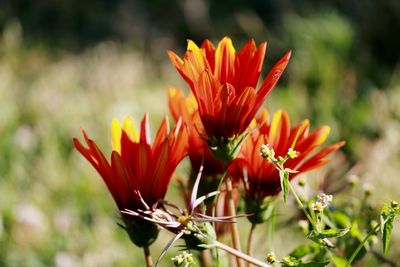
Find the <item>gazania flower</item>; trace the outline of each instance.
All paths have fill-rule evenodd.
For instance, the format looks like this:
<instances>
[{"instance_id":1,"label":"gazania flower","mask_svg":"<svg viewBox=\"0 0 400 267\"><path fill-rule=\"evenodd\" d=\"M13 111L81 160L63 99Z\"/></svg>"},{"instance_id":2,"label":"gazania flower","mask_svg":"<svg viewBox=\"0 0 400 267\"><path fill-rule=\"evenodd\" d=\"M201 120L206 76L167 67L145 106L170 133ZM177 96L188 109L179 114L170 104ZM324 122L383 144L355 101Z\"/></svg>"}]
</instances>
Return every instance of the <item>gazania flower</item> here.
<instances>
[{"instance_id":1,"label":"gazania flower","mask_svg":"<svg viewBox=\"0 0 400 267\"><path fill-rule=\"evenodd\" d=\"M276 64L264 80L259 90L255 89L261 70L266 49L266 42L257 47L252 39L237 53L230 38L226 37L221 40L216 49L208 39L199 47L193 42L189 40L186 52L183 59L179 58L175 53L169 51L169 56L178 71L189 85L198 104L199 114L204 126L209 145L223 150L227 150L234 156L231 150L238 147L238 144L231 144L227 148L227 143L239 137L245 131L258 110L281 76L289 60L291 52L289 52Z\"/></svg>"},{"instance_id":2,"label":"gazania flower","mask_svg":"<svg viewBox=\"0 0 400 267\"><path fill-rule=\"evenodd\" d=\"M191 163L193 173L196 173L202 165L203 173L202 183L199 186L198 190L201 195L217 190L222 175L224 171L224 166L223 162L215 158L210 151L207 143L200 137L199 132L205 131L199 115L197 102L191 92L186 98L180 89L174 88L168 88L169 106L170 111L174 119L177 120L181 117L188 128L189 140L188 153ZM216 210L216 216L224 216L227 212L227 201L224 186L222 186L218 200ZM182 181L179 180L182 194L185 198L186 203L190 203L190 190L184 185ZM228 230L228 225L224 223L216 223L216 232L219 237ZM234 184L232 195L233 194L235 204L237 205L239 198L239 194L236 181ZM211 216L213 204L212 201L208 201L207 204L206 214ZM189 187L192 188L194 183L194 179L189 182Z\"/></svg>"},{"instance_id":3,"label":"gazania flower","mask_svg":"<svg viewBox=\"0 0 400 267\"><path fill-rule=\"evenodd\" d=\"M102 177L115 201L117 206L120 211L127 209L135 211L144 208L144 204L151 206L155 205L164 198L173 173L177 165L187 153L187 133L179 119L174 130L171 133L167 116L162 123L156 135L153 145L151 145L148 117L146 113L141 122L140 135L137 131L130 118L126 117L122 125L115 119L112 123L112 141L113 149L110 163L105 157L94 141L90 140L84 130L83 135L88 147L84 147L75 137L74 144L78 151L89 161ZM152 226L142 222L132 221L132 217L121 213L127 229L133 242L139 246L147 246L155 239L157 231Z\"/></svg>"},{"instance_id":4,"label":"gazania flower","mask_svg":"<svg viewBox=\"0 0 400 267\"><path fill-rule=\"evenodd\" d=\"M164 254L173 243L181 237L185 240L187 249L203 250L209 246L216 245L217 242L214 230L210 223L212 222L231 223L234 217L230 216L214 217L209 216L202 213L198 212L198 207L208 198L213 197L219 193L219 191L214 191L197 198L198 190L203 169L203 166L201 166L196 178L189 198L187 202L187 208L183 209L174 204L161 200L159 207L151 207L146 205L143 209L139 209L135 211L127 209L121 212L134 218L140 218L146 221L154 223L177 235L171 239L161 253L157 261L156 266Z\"/></svg>"},{"instance_id":5,"label":"gazania flower","mask_svg":"<svg viewBox=\"0 0 400 267\"><path fill-rule=\"evenodd\" d=\"M199 115L197 102L192 94L189 94L186 98L180 89L174 88L168 88L168 92L169 108L173 118L177 122L181 117L186 125L187 125L189 138L188 139L188 155L190 159L193 171L197 172L202 164L204 166L203 175L207 177L215 178L224 172L224 166L222 162L214 157L210 151L208 145L205 140L198 134L205 131ZM208 192L214 191L213 189Z\"/></svg>"},{"instance_id":6,"label":"gazania flower","mask_svg":"<svg viewBox=\"0 0 400 267\"><path fill-rule=\"evenodd\" d=\"M331 145L315 153L313 152L324 143L331 129L327 126L321 127L309 133L309 121L305 120L301 123L295 126L291 126L287 113L281 110L274 114L272 121L266 121L267 115L265 111L259 120L260 127L252 132L244 142L238 157L230 167L230 171L231 175L244 181L246 193L246 199L253 200L261 204L265 197L277 195L281 190L279 173L272 163L260 156L260 148L265 144L264 151L267 155L271 155L276 158L288 158L284 166L295 171L290 177L291 180L297 175L325 165L328 161L325 157L337 150L344 145L343 141Z\"/></svg>"}]
</instances>

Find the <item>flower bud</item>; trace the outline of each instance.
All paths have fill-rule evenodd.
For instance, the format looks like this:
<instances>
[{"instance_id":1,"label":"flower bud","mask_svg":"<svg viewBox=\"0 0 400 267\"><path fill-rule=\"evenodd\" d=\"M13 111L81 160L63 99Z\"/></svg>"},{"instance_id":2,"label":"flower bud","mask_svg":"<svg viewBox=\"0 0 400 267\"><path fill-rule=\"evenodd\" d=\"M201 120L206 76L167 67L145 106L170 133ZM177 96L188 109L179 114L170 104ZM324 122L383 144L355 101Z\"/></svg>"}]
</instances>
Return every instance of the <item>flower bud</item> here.
<instances>
[{"instance_id":1,"label":"flower bud","mask_svg":"<svg viewBox=\"0 0 400 267\"><path fill-rule=\"evenodd\" d=\"M194 264L194 260L192 254L185 251L182 252L182 253L172 258L171 259L176 267L186 267L191 266Z\"/></svg>"},{"instance_id":2,"label":"flower bud","mask_svg":"<svg viewBox=\"0 0 400 267\"><path fill-rule=\"evenodd\" d=\"M370 197L368 196L372 195L373 191L373 188L370 184L366 183L363 186L363 190L366 197Z\"/></svg>"},{"instance_id":3,"label":"flower bud","mask_svg":"<svg viewBox=\"0 0 400 267\"><path fill-rule=\"evenodd\" d=\"M359 182L359 178L358 176L353 174L354 175L350 175L348 178L348 183L351 184L349 185L353 187L356 186Z\"/></svg>"},{"instance_id":4,"label":"flower bud","mask_svg":"<svg viewBox=\"0 0 400 267\"><path fill-rule=\"evenodd\" d=\"M312 209L317 213L321 213L323 211L324 207L320 202L317 202L312 204Z\"/></svg>"},{"instance_id":5,"label":"flower bud","mask_svg":"<svg viewBox=\"0 0 400 267\"><path fill-rule=\"evenodd\" d=\"M298 183L299 186L304 187L306 184L306 179L302 177L303 178L299 178Z\"/></svg>"},{"instance_id":6,"label":"flower bud","mask_svg":"<svg viewBox=\"0 0 400 267\"><path fill-rule=\"evenodd\" d=\"M274 254L275 253L269 252L271 253L268 253L266 258L267 262L272 264L272 263L276 262L276 258Z\"/></svg>"}]
</instances>

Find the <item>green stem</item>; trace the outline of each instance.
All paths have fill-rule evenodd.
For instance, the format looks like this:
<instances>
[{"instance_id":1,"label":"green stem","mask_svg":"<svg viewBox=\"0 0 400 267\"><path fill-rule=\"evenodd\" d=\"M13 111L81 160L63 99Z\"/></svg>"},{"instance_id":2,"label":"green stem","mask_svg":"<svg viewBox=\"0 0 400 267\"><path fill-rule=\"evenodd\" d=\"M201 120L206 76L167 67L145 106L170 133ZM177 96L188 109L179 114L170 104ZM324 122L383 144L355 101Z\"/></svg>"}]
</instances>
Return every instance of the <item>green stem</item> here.
<instances>
[{"instance_id":1,"label":"green stem","mask_svg":"<svg viewBox=\"0 0 400 267\"><path fill-rule=\"evenodd\" d=\"M374 235L379 228L380 228L381 224L379 222L374 228L370 230L366 236L361 242L355 250L347 262L346 267L351 267L351 265L354 260L360 251L365 245L368 240Z\"/></svg>"},{"instance_id":2,"label":"green stem","mask_svg":"<svg viewBox=\"0 0 400 267\"><path fill-rule=\"evenodd\" d=\"M218 203L219 195L221 194L216 194L218 195L215 195L213 202L212 213L212 217L215 217L216 213L217 201ZM227 169L222 175L219 183L217 189L217 191L220 191L223 183L227 175L228 171ZM214 228L215 226L215 221L214 223Z\"/></svg>"},{"instance_id":3,"label":"green stem","mask_svg":"<svg viewBox=\"0 0 400 267\"><path fill-rule=\"evenodd\" d=\"M306 216L308 220L309 220L313 227L313 229L317 230L317 226L314 220L308 212L300 199L297 194L292 184L289 181L289 189L290 189L292 193L295 198L295 199L299 206L302 210Z\"/></svg>"},{"instance_id":4,"label":"green stem","mask_svg":"<svg viewBox=\"0 0 400 267\"><path fill-rule=\"evenodd\" d=\"M153 265L151 255L149 249L150 248L146 246L144 247L143 247L145 259L146 265L146 267L152 267Z\"/></svg>"},{"instance_id":5,"label":"green stem","mask_svg":"<svg viewBox=\"0 0 400 267\"><path fill-rule=\"evenodd\" d=\"M252 223L251 226L248 236L247 249L247 254L250 256L252 256L252 243L253 235L256 225L257 224ZM250 263L248 261L247 263L247 267L250 267Z\"/></svg>"}]
</instances>

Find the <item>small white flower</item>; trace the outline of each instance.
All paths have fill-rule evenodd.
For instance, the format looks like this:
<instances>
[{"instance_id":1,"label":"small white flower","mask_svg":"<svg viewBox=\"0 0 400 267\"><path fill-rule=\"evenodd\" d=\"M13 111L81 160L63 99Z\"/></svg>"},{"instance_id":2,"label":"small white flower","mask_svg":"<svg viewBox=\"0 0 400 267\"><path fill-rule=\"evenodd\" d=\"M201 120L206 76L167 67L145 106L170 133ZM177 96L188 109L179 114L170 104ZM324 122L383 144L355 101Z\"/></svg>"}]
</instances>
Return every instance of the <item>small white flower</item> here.
<instances>
[{"instance_id":1,"label":"small white flower","mask_svg":"<svg viewBox=\"0 0 400 267\"><path fill-rule=\"evenodd\" d=\"M322 204L324 208L330 204L328 203L331 203L333 199L333 196L332 195L328 195L324 193L320 193L318 196L318 198L317 202L321 203Z\"/></svg>"},{"instance_id":2,"label":"small white flower","mask_svg":"<svg viewBox=\"0 0 400 267\"><path fill-rule=\"evenodd\" d=\"M298 157L298 152L294 150L292 149L294 148L289 148L288 153L287 151L287 155L288 157L293 159L294 158Z\"/></svg>"}]
</instances>

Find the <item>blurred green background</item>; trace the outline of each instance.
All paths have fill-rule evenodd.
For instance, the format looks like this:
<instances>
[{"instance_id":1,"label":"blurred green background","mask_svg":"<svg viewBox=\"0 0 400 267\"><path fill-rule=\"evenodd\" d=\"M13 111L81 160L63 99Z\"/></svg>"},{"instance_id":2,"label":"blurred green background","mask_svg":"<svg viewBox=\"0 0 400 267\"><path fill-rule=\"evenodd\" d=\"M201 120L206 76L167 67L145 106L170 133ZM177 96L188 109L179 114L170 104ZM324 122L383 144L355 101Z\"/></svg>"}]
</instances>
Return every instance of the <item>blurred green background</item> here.
<instances>
[{"instance_id":1,"label":"blurred green background","mask_svg":"<svg viewBox=\"0 0 400 267\"><path fill-rule=\"evenodd\" d=\"M182 1L74 0L0 1L0 266L55 266L59 267L82 266L143 266L141 251L130 244L126 235L116 224L117 211L111 198L97 173L72 147L72 138L80 135L80 127L84 128L106 153L110 152L109 127L112 118L130 114L138 123L145 111L150 114L154 131L163 116L168 113L165 88L167 84L187 88L167 59L166 50L171 49L183 55L188 37L198 43L208 37L215 43L225 35L231 36L237 49L250 38L269 42L263 76L286 50L292 49L294 54L287 70L266 103L271 112L281 107L287 109L294 123L309 117L314 127L325 124L332 126L330 143L343 138L347 143L334 168L339 169L343 178L349 174L360 175L361 182L372 186L377 207L391 199L400 199L398 184L400 165L400 73L399 65L400 27L400 0L277 1L230 1L188 0ZM283 256L295 245L283 242L288 239L288 231L280 231L274 245L276 254ZM389 258L400 261L400 232L396 230ZM171 235L164 233L152 247L153 254L157 256ZM179 199L175 196L176 185L172 183L169 193L173 200ZM322 171L309 175L311 180L326 173ZM261 258L268 252L258 249L255 254ZM177 253L174 247L165 259ZM170 266L166 259L163 266Z\"/></svg>"}]
</instances>

